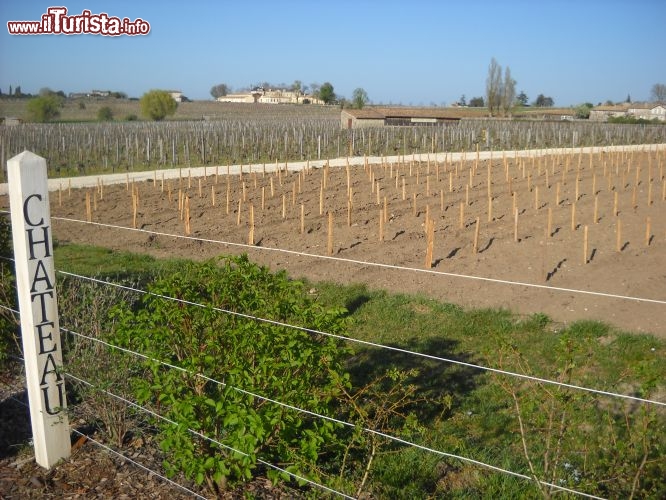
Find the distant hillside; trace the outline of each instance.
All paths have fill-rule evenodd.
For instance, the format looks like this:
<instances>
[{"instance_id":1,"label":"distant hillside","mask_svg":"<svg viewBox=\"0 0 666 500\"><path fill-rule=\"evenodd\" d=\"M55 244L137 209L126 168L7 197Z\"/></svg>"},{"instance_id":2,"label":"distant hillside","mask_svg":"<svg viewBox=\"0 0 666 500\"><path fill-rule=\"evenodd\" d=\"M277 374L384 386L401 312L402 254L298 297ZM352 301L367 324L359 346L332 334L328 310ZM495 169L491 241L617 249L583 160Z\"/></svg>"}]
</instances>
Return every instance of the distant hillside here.
<instances>
[{"instance_id":1,"label":"distant hillside","mask_svg":"<svg viewBox=\"0 0 666 500\"><path fill-rule=\"evenodd\" d=\"M239 115L256 117L269 116L273 117L277 115L282 116L293 114L301 115L305 113L320 117L329 117L333 119L339 119L340 108L336 106L253 104L221 103L212 101L195 101L180 103L174 116L169 120L191 120L232 118ZM108 98L82 98L78 99L67 99L60 113L59 122L96 121L99 109L105 106L111 108L115 121L125 121L132 115L140 120L144 119L141 114L140 105L138 100ZM27 121L29 117L27 110L28 99L0 98L0 118L9 117L15 117Z\"/></svg>"}]
</instances>

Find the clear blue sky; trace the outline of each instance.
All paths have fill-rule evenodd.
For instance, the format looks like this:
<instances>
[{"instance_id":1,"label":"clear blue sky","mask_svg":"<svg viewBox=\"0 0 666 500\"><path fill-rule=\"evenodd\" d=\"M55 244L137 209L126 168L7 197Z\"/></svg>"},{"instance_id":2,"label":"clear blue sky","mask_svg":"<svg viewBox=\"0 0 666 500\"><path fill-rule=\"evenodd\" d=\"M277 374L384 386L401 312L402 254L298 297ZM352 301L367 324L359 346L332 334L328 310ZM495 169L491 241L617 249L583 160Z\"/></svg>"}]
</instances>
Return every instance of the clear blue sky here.
<instances>
[{"instance_id":1,"label":"clear blue sky","mask_svg":"<svg viewBox=\"0 0 666 500\"><path fill-rule=\"evenodd\" d=\"M493 56L503 68L508 65L520 91L533 101L539 93L553 98L556 105L568 106L584 102L623 101L629 93L633 101L647 100L654 83L666 83L666 0L504 0L429 1L425 0L254 1L117 1L77 0L58 2L0 0L0 15L3 24L0 39L0 87L4 93L20 84L23 92L36 93L43 87L70 92L104 89L122 91L135 98L151 88L181 89L191 99L210 99L210 87L223 82L236 89L264 81L289 84L298 79L305 84L331 82L337 94L349 98L356 87L363 87L373 102L421 105L453 103L463 94L468 98L484 95L488 65ZM107 37L94 35L71 35L9 36L5 22L12 20L38 20L53 4L66 6L72 15L86 10L134 20L141 17L152 25L148 36Z\"/></svg>"}]
</instances>

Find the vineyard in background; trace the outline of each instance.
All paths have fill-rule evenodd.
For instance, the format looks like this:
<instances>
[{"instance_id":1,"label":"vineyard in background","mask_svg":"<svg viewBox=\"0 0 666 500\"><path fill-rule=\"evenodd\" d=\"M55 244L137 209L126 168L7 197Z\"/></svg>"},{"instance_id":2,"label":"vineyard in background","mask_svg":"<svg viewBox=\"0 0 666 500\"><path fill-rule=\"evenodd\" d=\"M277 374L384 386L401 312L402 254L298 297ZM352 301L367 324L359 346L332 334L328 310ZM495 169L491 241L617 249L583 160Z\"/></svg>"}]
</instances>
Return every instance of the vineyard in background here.
<instances>
[{"instance_id":1,"label":"vineyard in background","mask_svg":"<svg viewBox=\"0 0 666 500\"><path fill-rule=\"evenodd\" d=\"M449 151L501 150L633 144L666 143L666 127L659 125L628 125L585 122L535 121L511 121L480 119L465 119L455 123L436 126L388 127L345 130L340 128L339 109L310 106L268 106L258 107L245 105L242 109L222 106L213 117L190 112L186 117L201 116L198 120L154 122L138 122L30 124L0 128L0 161L3 165L0 182L6 182L5 161L24 150L29 150L47 159L50 178L58 177L193 166L262 163L322 159L350 156L381 156Z\"/></svg>"}]
</instances>

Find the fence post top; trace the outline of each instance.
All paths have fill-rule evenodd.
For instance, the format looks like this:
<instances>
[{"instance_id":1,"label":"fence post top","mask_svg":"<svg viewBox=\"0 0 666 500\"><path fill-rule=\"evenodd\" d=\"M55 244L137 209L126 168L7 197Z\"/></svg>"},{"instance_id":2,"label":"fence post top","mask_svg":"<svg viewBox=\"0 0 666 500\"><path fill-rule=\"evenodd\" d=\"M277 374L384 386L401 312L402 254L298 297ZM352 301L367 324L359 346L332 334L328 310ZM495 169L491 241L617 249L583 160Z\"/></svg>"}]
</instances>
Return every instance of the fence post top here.
<instances>
[{"instance_id":1,"label":"fence post top","mask_svg":"<svg viewBox=\"0 0 666 500\"><path fill-rule=\"evenodd\" d=\"M41 160L45 161L45 158L42 157L28 150L24 150L24 151L9 159L9 161L15 160L18 161L25 159L30 160Z\"/></svg>"}]
</instances>

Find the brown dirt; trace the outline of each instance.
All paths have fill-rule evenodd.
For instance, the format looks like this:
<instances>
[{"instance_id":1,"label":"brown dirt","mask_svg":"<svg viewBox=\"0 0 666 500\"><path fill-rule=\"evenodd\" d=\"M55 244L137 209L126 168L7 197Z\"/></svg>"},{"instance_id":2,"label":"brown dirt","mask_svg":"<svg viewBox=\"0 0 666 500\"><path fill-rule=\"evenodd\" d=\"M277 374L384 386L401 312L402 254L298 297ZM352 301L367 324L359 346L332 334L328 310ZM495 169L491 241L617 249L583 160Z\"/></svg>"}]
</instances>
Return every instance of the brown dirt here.
<instances>
[{"instance_id":1,"label":"brown dirt","mask_svg":"<svg viewBox=\"0 0 666 500\"><path fill-rule=\"evenodd\" d=\"M277 174L254 172L229 177L229 214L226 201L227 175L189 178L184 168L182 180L159 180L103 187L102 200L98 189L65 191L51 194L52 216L86 220L86 191L91 195L92 221L131 228L133 224L131 189L139 191L136 225L146 233L55 219L53 223L56 240L101 245L115 249L145 252L161 257L209 258L224 253L247 252L253 260L307 279L364 284L397 292L418 293L467 307L503 307L521 314L545 313L558 323L587 319L601 320L623 329L666 336L666 309L665 304L577 292L573 290L666 301L666 202L663 198L665 153L608 153L561 155L505 160L512 182L506 182L504 158L486 160L439 164L439 182L435 163L374 165L372 171L359 165L349 170L353 192L352 226L347 225L347 169L329 167L322 212L320 216L320 189L325 169L311 169L299 179L299 172ZM148 233L186 234L179 210L179 184L189 198L191 237L245 245L241 247ZM433 263L429 273L371 265L375 263L425 270L426 238L424 224L427 209L435 222ZM333 257L349 260L323 259L327 252L328 211L333 213ZM388 221L384 224L384 242L379 242L379 214L386 196ZM516 193L518 212L518 242L514 241L513 201L509 189ZM465 201L471 169L475 170L462 225L460 229L460 203ZM248 246L250 208L253 204L255 221L254 246ZM542 288L454 276L463 275L550 287ZM491 170L492 220L488 222L488 166ZM478 253L472 252L476 217L480 218ZM571 214L579 175L575 228L571 230ZM371 174L380 187L380 205L371 189ZM238 203L244 182L247 189L238 224ZM616 223L622 223L620 253L616 249ZM546 237L548 210L552 209L552 237ZM304 234L300 233L300 206L304 205ZM584 229L587 225L589 242L584 262ZM619 217L612 215L615 192L618 197ZM646 245L646 221L650 217L650 245ZM651 202L648 206L648 174L652 176ZM595 199L594 182L598 208L598 222L593 221ZM275 251L279 248L312 255L307 256ZM555 203L558 182L560 186L560 205ZM406 201L402 199L402 178L405 182ZM449 172L452 176L453 191L449 193ZM212 207L212 187L215 192L216 207ZM443 211L440 205L441 190L444 194ZM536 188L540 202L535 209ZM262 187L266 204L262 211ZM412 207L416 192L416 216ZM281 217L284 194L285 218ZM269 190L272 177L275 195ZM0 206L8 202L0 196Z\"/></svg>"},{"instance_id":2,"label":"brown dirt","mask_svg":"<svg viewBox=\"0 0 666 500\"><path fill-rule=\"evenodd\" d=\"M227 214L227 177L211 175L200 181L194 178L161 182L146 181L130 185L103 186L103 200L99 189L64 191L50 195L55 238L62 242L85 243L165 257L209 258L221 254L247 252L253 260L276 269L286 269L292 276L346 283L360 283L397 292L418 293L468 307L503 307L521 314L545 313L561 324L584 319L602 320L623 329L666 337L666 308L664 304L579 293L572 289L658 300L666 300L666 202L663 197L665 156L663 152L582 155L578 155L506 160L512 183L506 181L504 159L452 163L390 164L350 168L353 199L351 226L347 226L347 176L345 168L328 168L323 207L324 215L320 215L320 191L325 169L312 169L303 175L296 172L235 175L228 178L230 198ZM6 498L95 498L117 497L178 498L180 494L169 485L111 456L87 442L64 464L47 473L30 461L30 454L8 454L0 458L0 494ZM67 221L62 218L86 220L86 192L91 194L92 221L129 228L133 225L131 189L138 192L137 227L144 232ZM232 243L236 245L184 239L152 232L184 235L185 229L179 209L179 184L188 197L192 237ZM433 264L427 271L424 262L426 246L424 222L427 209L435 222ZM320 258L327 254L327 216L333 212L333 257L341 260ZM519 217L518 241L514 241L511 190L516 192ZM261 498L279 497L285 494L259 482L254 491ZM561 288L558 290L464 278L456 274ZM461 229L459 209L472 168L473 176ZM384 242L379 242L379 216L385 195L388 219L384 225ZM577 172L580 176L575 229L570 228ZM254 208L255 226L254 245L248 247L250 203ZM488 166L491 170L492 220L488 222ZM480 220L478 253L472 252L476 217ZM622 220L621 252L616 251L616 221ZM546 235L548 208L553 210L552 237ZM589 244L584 263L583 243L584 227L588 226ZM373 175L380 188L380 205L369 180ZM243 198L242 182L247 187L238 225L238 200ZM619 218L612 214L615 192L619 201ZM304 234L300 232L300 206L304 206ZM595 194L598 198L598 222L593 220ZM648 205L649 174L652 178L652 204ZM381 267L369 263L410 268L429 272ZM8 208L7 196L0 196L0 209ZM646 221L649 216L651 228L646 246ZM405 181L406 200L402 200L402 177ZM560 205L554 202L560 182ZM539 191L539 205L535 208L536 186ZM452 176L453 191L449 193L449 172ZM444 191L443 211L440 205L440 191ZM278 248L312 255L280 252ZM411 200L416 192L416 216ZM160 460L148 456L158 469ZM215 193L216 204L213 208L211 186ZM262 186L266 204L262 211ZM273 178L274 196L269 190Z\"/></svg>"}]
</instances>

